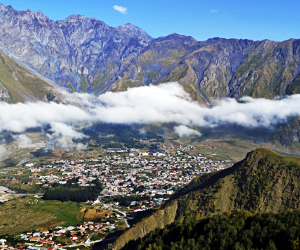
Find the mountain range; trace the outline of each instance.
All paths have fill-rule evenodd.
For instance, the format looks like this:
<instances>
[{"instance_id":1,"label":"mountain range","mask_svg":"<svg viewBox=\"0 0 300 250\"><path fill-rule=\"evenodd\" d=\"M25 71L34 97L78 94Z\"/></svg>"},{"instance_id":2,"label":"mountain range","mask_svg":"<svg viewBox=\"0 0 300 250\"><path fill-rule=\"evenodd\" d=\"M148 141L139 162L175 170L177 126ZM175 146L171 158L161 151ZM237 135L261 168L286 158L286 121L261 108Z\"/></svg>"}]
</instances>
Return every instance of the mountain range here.
<instances>
[{"instance_id":1,"label":"mountain range","mask_svg":"<svg viewBox=\"0 0 300 250\"><path fill-rule=\"evenodd\" d=\"M78 15L73 15L61 21L52 21L42 13L29 10L23 11L18 11L9 6L0 5L0 48L2 52L24 63L37 72L70 91L100 94L108 90L115 91L125 90L129 87L146 85L172 81L178 81L191 96L195 100L211 106L216 98L229 97L238 98L245 95L255 97L272 98L295 93L299 93L300 51L300 40L292 39L281 42L267 40L257 41L238 39L231 39L213 38L206 41L198 41L191 37L176 34L172 34L165 37L152 38L143 30L131 24L122 25L117 27L111 27L99 20Z\"/></svg>"}]
</instances>

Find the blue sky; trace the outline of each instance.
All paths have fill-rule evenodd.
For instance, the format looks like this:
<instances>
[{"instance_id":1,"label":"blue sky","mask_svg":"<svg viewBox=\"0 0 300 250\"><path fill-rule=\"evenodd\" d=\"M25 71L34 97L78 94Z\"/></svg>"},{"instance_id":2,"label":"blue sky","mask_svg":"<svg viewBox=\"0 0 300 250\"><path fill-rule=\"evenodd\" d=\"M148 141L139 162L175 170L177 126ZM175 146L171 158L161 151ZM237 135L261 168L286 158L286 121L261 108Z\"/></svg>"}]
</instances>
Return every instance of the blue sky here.
<instances>
[{"instance_id":1,"label":"blue sky","mask_svg":"<svg viewBox=\"0 0 300 250\"><path fill-rule=\"evenodd\" d=\"M131 23L143 29L150 35L155 38L173 33L191 36L198 40L205 40L212 37L239 38L257 40L268 39L278 41L286 40L292 38L300 38L299 19L300 0L243 0L152 0L150 1L142 0L38 0L0 0L5 5L11 5L18 10L23 10L30 9L36 11L41 11L52 20L61 20L73 14L80 14L89 17L95 17L109 25L114 27L122 24ZM125 14L118 11L113 8L115 5L127 8Z\"/></svg>"}]
</instances>

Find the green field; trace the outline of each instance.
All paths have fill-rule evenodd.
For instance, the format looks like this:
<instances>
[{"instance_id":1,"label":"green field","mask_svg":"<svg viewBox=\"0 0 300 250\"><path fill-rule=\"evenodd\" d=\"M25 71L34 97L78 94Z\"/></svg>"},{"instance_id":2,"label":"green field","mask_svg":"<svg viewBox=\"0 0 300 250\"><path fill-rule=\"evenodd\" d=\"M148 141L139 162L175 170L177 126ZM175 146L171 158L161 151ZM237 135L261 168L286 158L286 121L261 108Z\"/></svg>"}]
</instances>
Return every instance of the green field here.
<instances>
[{"instance_id":1,"label":"green field","mask_svg":"<svg viewBox=\"0 0 300 250\"><path fill-rule=\"evenodd\" d=\"M14 234L29 230L41 228L48 228L53 227L59 225L64 226L71 225L75 225L79 223L76 219L76 214L80 211L80 207L78 203L74 202L65 202L63 203L59 201L46 201L34 198L35 197L28 197L24 198L20 198L13 200L0 205L0 235L7 234Z\"/></svg>"}]
</instances>

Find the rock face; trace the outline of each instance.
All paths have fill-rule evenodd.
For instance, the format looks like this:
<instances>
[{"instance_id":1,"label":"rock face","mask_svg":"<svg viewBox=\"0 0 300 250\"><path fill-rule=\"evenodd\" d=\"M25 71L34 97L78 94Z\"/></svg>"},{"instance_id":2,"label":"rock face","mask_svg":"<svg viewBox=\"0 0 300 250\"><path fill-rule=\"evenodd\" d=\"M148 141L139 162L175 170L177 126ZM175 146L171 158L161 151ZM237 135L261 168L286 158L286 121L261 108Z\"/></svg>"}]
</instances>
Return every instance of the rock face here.
<instances>
[{"instance_id":1,"label":"rock face","mask_svg":"<svg viewBox=\"0 0 300 250\"><path fill-rule=\"evenodd\" d=\"M40 12L27 11L16 11L10 6L0 5L0 49L25 63L38 72L71 91L86 92L100 94L107 90L116 91L125 90L129 87L146 85L152 83L156 84L171 81L179 81L191 95L193 99L211 105L215 98L248 96L270 98L300 92L300 40L291 39L283 42L278 42L266 40L260 41L215 38L204 41L198 41L190 37L174 34L164 37L153 39L145 32L132 24L123 25L113 28L94 18L88 18L78 15L71 16L61 21L52 21Z\"/></svg>"},{"instance_id":2,"label":"rock face","mask_svg":"<svg viewBox=\"0 0 300 250\"><path fill-rule=\"evenodd\" d=\"M300 45L300 41L292 39L281 42L276 42L267 40L259 41L214 38L206 41L197 41L190 37L181 36L176 34L171 35L153 40L146 50L132 63L123 78L119 79L116 84L111 87L112 90L118 91L123 85L130 86L139 83L145 84L166 82L171 81L179 81L195 100L210 104L214 98L231 97L237 98L245 95L255 97L272 98L286 94L299 93L300 89L299 85L300 81L299 71Z\"/></svg>"},{"instance_id":3,"label":"rock face","mask_svg":"<svg viewBox=\"0 0 300 250\"><path fill-rule=\"evenodd\" d=\"M143 31L133 25L129 24L113 28L94 18L87 18L83 16L73 15L62 21L52 21L40 12L34 12L29 10L23 11L16 11L10 6L6 7L0 3L0 47L5 53L14 55L18 59L26 63L38 72L54 81L65 88L75 91L92 92L101 93L112 83L117 79L120 73L149 43L152 39Z\"/></svg>"}]
</instances>

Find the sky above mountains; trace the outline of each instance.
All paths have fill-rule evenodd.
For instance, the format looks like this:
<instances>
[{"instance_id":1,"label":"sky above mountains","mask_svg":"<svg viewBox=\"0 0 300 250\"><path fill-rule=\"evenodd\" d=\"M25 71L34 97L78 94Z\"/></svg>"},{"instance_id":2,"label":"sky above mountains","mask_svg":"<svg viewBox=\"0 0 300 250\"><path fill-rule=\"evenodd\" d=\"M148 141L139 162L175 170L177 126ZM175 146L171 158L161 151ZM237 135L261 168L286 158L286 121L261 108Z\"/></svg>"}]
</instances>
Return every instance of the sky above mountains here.
<instances>
[{"instance_id":1,"label":"sky above mountains","mask_svg":"<svg viewBox=\"0 0 300 250\"><path fill-rule=\"evenodd\" d=\"M155 38L168 35L172 33L177 33L182 35L191 36L198 40L205 40L212 37L237 38L256 40L261 40L266 39L278 41L282 41L292 38L300 38L300 31L298 27L298 12L300 5L300 0L262 0L248 0L244 1L234 0L216 0L212 1L202 0L162 0L143 1L137 0L62 0L0 0L3 5L10 5L17 10L23 10L30 9L34 11L41 11L52 20L62 20L73 14L79 14L88 17L94 17L113 27L127 23L131 23L143 29L150 35Z\"/></svg>"}]
</instances>

